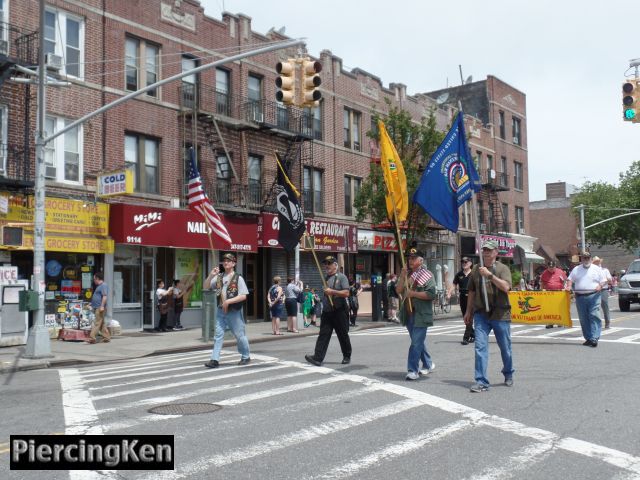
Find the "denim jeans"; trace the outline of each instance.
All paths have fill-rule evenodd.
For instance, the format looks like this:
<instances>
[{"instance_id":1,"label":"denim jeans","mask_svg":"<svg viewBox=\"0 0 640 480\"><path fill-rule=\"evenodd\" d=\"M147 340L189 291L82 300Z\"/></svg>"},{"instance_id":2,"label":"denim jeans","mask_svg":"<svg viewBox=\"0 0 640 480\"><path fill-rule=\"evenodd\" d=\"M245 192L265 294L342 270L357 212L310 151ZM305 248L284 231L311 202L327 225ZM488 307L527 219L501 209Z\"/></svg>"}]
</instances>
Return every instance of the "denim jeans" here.
<instances>
[{"instance_id":1,"label":"denim jeans","mask_svg":"<svg viewBox=\"0 0 640 480\"><path fill-rule=\"evenodd\" d=\"M510 321L500 320L490 320L487 316L485 312L476 312L474 315L475 339L475 381L479 384L489 386L490 384L486 374L487 370L489 354L488 349L488 339L489 333L493 330L497 342L500 349L503 366L502 372L505 379L512 378L514 371L512 361L512 354L510 332Z\"/></svg>"},{"instance_id":2,"label":"denim jeans","mask_svg":"<svg viewBox=\"0 0 640 480\"><path fill-rule=\"evenodd\" d=\"M432 367L432 360L427 349L427 327L416 327L414 323L414 315L407 316L407 322L406 327L409 333L411 339L411 343L408 354L407 367L407 371L419 373L419 364L421 360L424 368L429 369Z\"/></svg>"},{"instance_id":3,"label":"denim jeans","mask_svg":"<svg viewBox=\"0 0 640 480\"><path fill-rule=\"evenodd\" d=\"M245 332L245 327L242 310L233 310L229 309L225 314L220 306L216 313L216 322L214 340L214 344L211 356L211 360L219 361L224 338L225 330L230 329L237 341L237 347L242 359L250 358L249 344Z\"/></svg>"},{"instance_id":4,"label":"denim jeans","mask_svg":"<svg viewBox=\"0 0 640 480\"><path fill-rule=\"evenodd\" d=\"M586 340L597 340L600 338L601 328L600 310L601 302L601 296L599 292L586 295L576 295L576 305L583 335Z\"/></svg>"}]
</instances>

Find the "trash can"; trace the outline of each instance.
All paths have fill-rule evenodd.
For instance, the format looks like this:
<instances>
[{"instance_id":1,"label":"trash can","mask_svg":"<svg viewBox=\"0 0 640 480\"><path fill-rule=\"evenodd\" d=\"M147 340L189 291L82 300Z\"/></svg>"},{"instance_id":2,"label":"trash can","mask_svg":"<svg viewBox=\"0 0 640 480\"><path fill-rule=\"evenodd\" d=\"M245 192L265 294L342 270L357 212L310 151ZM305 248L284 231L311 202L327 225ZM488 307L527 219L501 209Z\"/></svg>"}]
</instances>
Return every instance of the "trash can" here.
<instances>
[{"instance_id":1,"label":"trash can","mask_svg":"<svg viewBox=\"0 0 640 480\"><path fill-rule=\"evenodd\" d=\"M383 313L383 306L382 306L384 291L384 287L380 284L375 284L372 288L372 321L383 321L384 316Z\"/></svg>"},{"instance_id":2,"label":"trash can","mask_svg":"<svg viewBox=\"0 0 640 480\"><path fill-rule=\"evenodd\" d=\"M214 290L202 290L203 300L202 334L202 339L205 343L213 339L215 331L215 314L217 307L217 298Z\"/></svg>"}]
</instances>

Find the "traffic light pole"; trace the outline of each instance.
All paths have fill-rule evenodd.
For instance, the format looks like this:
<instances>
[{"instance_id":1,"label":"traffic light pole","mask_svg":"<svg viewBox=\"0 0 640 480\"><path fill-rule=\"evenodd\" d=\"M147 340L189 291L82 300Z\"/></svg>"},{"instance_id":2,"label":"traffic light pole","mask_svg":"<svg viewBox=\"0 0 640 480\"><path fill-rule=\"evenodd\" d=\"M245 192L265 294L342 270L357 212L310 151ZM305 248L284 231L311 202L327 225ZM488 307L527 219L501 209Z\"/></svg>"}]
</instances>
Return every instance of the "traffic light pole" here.
<instances>
[{"instance_id":1,"label":"traffic light pole","mask_svg":"<svg viewBox=\"0 0 640 480\"><path fill-rule=\"evenodd\" d=\"M44 128L46 111L45 104L45 86L46 74L44 58L44 26L45 0L39 0L40 19L39 32L38 106L37 113L35 180L34 184L35 196L34 221L34 255L32 288L38 292L38 309L33 311L34 319L34 326L30 329L25 352L25 358L45 358L51 356L51 347L48 328L46 328L44 320L45 266L45 177L44 152L45 146L59 136L86 122L90 119L111 109L148 91L190 75L196 74L208 69L249 57L273 51L304 44L304 40L297 39L281 42L225 58L175 75L159 81L122 97L96 110L73 122L45 138Z\"/></svg>"}]
</instances>

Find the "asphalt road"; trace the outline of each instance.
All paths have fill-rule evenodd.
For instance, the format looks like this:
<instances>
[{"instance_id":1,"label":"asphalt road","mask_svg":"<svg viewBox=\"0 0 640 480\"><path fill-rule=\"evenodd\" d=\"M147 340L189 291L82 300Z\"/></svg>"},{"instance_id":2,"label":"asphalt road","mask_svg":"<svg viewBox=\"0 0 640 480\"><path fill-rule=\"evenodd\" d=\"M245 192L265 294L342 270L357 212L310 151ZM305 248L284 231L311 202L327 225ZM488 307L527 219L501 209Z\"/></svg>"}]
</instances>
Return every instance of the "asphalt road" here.
<instances>
[{"instance_id":1,"label":"asphalt road","mask_svg":"<svg viewBox=\"0 0 640 480\"><path fill-rule=\"evenodd\" d=\"M469 479L625 479L640 478L640 377L637 373L640 356L640 316L637 308L622 314L612 297L613 328L605 331L597 348L583 347L579 329L512 326L515 372L513 388L503 386L498 346L492 340L489 376L494 385L487 393L469 393L473 378L473 345L460 345L463 328L460 321L440 321L428 332L429 350L437 366L433 373L415 382L404 381L409 336L399 327L364 330L351 335L354 351L351 364L343 367L337 340L334 336L323 368L306 365L303 354L312 352L315 337L256 344L250 366L237 366L238 354L227 348L221 369L204 369L207 352L177 354L88 367L23 372L1 377L3 406L0 415L4 439L0 440L0 478L234 479L321 479L328 478ZM8 433L171 434L175 436L175 471L33 472L8 470ZM212 403L223 407L216 412L191 415L157 415L148 412L153 406L191 402Z\"/></svg>"}]
</instances>

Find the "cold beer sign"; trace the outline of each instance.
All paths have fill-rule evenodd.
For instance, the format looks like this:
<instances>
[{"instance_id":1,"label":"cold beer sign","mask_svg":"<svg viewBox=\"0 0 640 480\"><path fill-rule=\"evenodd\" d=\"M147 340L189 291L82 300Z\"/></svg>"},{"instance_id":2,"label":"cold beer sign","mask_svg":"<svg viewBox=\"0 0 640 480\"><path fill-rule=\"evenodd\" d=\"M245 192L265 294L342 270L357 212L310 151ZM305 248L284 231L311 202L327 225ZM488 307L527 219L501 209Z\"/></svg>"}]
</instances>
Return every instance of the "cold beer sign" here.
<instances>
[{"instance_id":1,"label":"cold beer sign","mask_svg":"<svg viewBox=\"0 0 640 480\"><path fill-rule=\"evenodd\" d=\"M133 175L133 171L127 169L127 170L112 172L98 176L97 184L98 186L98 196L108 196L128 194L133 193L134 188Z\"/></svg>"}]
</instances>

